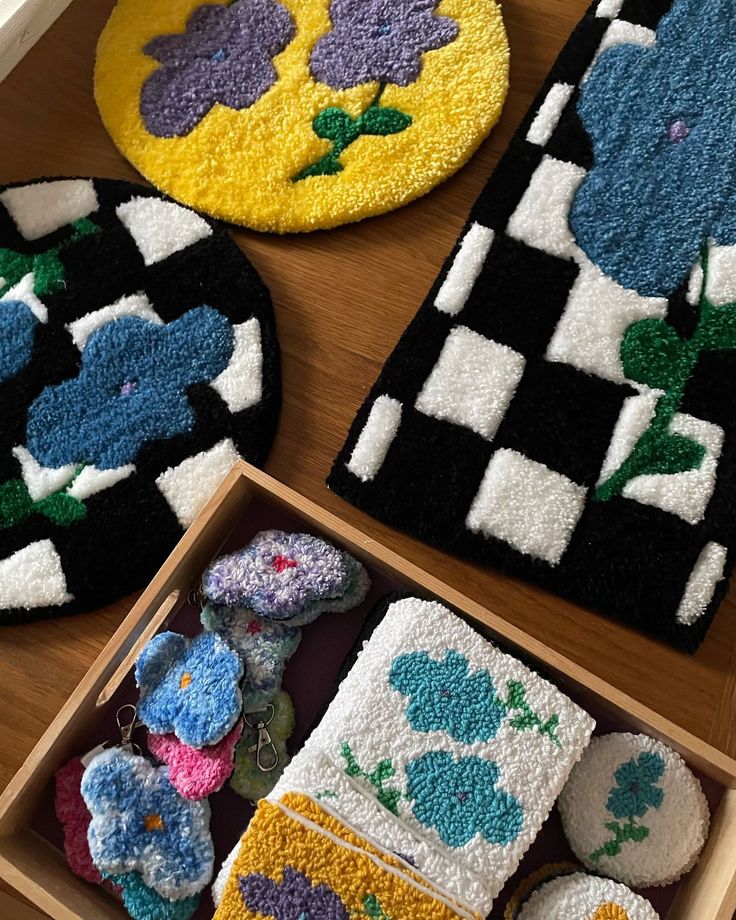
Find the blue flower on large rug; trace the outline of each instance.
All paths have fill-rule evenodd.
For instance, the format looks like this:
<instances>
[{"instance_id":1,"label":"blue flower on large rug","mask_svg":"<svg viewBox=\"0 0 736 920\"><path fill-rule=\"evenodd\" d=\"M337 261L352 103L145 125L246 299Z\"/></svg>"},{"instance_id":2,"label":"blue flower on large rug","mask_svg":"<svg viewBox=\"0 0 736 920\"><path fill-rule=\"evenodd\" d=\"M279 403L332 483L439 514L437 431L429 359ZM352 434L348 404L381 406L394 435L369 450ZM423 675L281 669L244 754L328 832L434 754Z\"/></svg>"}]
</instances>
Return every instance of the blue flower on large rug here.
<instances>
[{"instance_id":1,"label":"blue flower on large rug","mask_svg":"<svg viewBox=\"0 0 736 920\"><path fill-rule=\"evenodd\" d=\"M516 839L523 826L523 808L514 796L496 787L500 774L497 764L475 756L465 757L455 760L449 752L432 751L407 764L408 796L411 800L415 817L425 826L435 828L444 842L454 848L463 846L479 833L489 842L506 845Z\"/></svg>"},{"instance_id":2,"label":"blue flower on large rug","mask_svg":"<svg viewBox=\"0 0 736 920\"><path fill-rule=\"evenodd\" d=\"M194 11L188 21L185 33L158 36L147 44L143 51L163 65L146 80L141 92L140 111L147 130L156 136L171 137L186 135L194 129L217 103L239 111L252 106L275 83L277 76L272 59L285 48L294 36L294 25L286 8L276 0L239 0L231 5L218 4L204 5Z\"/></svg>"},{"instance_id":3,"label":"blue flower on large rug","mask_svg":"<svg viewBox=\"0 0 736 920\"><path fill-rule=\"evenodd\" d=\"M209 828L210 810L206 801L190 801L181 797L169 782L167 767L153 767L145 758L118 748L112 748L97 756L85 770L80 790L92 817L88 832L90 851L95 864L104 875L139 872L144 884L165 898L178 899L190 897L202 890L212 875L214 851Z\"/></svg>"},{"instance_id":4,"label":"blue flower on large rug","mask_svg":"<svg viewBox=\"0 0 736 920\"><path fill-rule=\"evenodd\" d=\"M91 336L82 354L82 365L78 377L44 389L28 410L27 447L40 465L57 468L70 464L87 463L102 469L116 468L134 461L144 444L155 439L170 438L192 429L195 418L187 396L187 389L194 384L213 380L228 366L234 344L233 330L227 319L215 309L203 306L191 310L169 324L160 325L131 315L110 323Z\"/></svg>"},{"instance_id":5,"label":"blue flower on large rug","mask_svg":"<svg viewBox=\"0 0 736 920\"><path fill-rule=\"evenodd\" d=\"M174 733L184 743L196 749L218 743L235 725L242 709L242 698L239 684L243 674L243 665L239 657L216 633L205 632L190 640L176 633L164 632L154 637L144 648L137 660L135 674L140 691L138 716L156 734Z\"/></svg>"},{"instance_id":6,"label":"blue flower on large rug","mask_svg":"<svg viewBox=\"0 0 736 920\"><path fill-rule=\"evenodd\" d=\"M506 714L506 707L496 700L495 689L489 673L484 669L470 675L467 657L450 648L442 661L434 661L425 651L401 655L394 660L388 679L394 688L411 699L405 714L413 729L420 732L445 731L453 738L467 744L477 741L487 741L495 736Z\"/></svg>"},{"instance_id":7,"label":"blue flower on large rug","mask_svg":"<svg viewBox=\"0 0 736 920\"><path fill-rule=\"evenodd\" d=\"M668 296L686 280L706 239L722 245L736 244L736 98L732 92L736 67L736 22L732 0L676 0L670 13L661 21L654 49L627 44L604 51L583 88L578 109L584 125L593 140L595 164L578 191L570 214L570 225L583 251L607 274L623 286L648 296Z\"/></svg>"},{"instance_id":8,"label":"blue flower on large rug","mask_svg":"<svg viewBox=\"0 0 736 920\"><path fill-rule=\"evenodd\" d=\"M0 382L10 379L22 370L30 361L32 354L38 320L29 307L23 301L0 301Z\"/></svg>"}]
</instances>

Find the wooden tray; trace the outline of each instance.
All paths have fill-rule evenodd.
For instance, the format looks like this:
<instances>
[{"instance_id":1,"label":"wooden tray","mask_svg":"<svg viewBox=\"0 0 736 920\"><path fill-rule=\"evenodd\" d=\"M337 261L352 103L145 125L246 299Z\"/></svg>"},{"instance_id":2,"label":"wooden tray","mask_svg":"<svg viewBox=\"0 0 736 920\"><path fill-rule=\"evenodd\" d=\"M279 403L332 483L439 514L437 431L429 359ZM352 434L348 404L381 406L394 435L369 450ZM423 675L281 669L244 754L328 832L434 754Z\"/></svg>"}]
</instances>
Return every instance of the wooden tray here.
<instances>
[{"instance_id":1,"label":"wooden tray","mask_svg":"<svg viewBox=\"0 0 736 920\"><path fill-rule=\"evenodd\" d=\"M112 920L128 916L122 907L104 892L73 876L62 853L31 826L35 815L48 793L55 771L69 759L88 748L91 728L131 670L140 648L176 614L199 581L202 571L246 514L250 501L259 499L294 517L305 530L321 534L351 552L369 568L382 572L411 591L440 599L506 648L542 666L548 676L566 690L585 696L601 711L669 744L695 769L721 785L724 790L712 822L711 833L699 864L680 885L665 920L731 920L736 906L736 762L473 601L246 463L238 462L159 571L0 798L0 876L53 917L62 920Z\"/></svg>"}]
</instances>

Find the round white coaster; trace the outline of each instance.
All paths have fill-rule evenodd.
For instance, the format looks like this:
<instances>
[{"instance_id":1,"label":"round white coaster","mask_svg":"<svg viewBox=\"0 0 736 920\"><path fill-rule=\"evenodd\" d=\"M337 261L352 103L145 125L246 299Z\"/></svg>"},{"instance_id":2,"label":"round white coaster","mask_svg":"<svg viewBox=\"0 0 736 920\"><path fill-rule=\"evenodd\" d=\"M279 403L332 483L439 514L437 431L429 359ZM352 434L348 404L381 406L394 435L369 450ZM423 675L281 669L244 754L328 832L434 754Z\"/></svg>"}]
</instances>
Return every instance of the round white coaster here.
<instances>
[{"instance_id":1,"label":"round white coaster","mask_svg":"<svg viewBox=\"0 0 736 920\"><path fill-rule=\"evenodd\" d=\"M615 733L594 739L572 771L558 803L566 836L577 858L588 868L635 887L666 885L675 881L694 866L707 837L710 819L709 808L700 784L679 755L661 743L645 735Z\"/></svg>"},{"instance_id":2,"label":"round white coaster","mask_svg":"<svg viewBox=\"0 0 736 920\"><path fill-rule=\"evenodd\" d=\"M659 916L648 901L633 892L625 886L612 880L580 873L559 877L543 885L532 894L517 916L517 920L659 920Z\"/></svg>"}]
</instances>

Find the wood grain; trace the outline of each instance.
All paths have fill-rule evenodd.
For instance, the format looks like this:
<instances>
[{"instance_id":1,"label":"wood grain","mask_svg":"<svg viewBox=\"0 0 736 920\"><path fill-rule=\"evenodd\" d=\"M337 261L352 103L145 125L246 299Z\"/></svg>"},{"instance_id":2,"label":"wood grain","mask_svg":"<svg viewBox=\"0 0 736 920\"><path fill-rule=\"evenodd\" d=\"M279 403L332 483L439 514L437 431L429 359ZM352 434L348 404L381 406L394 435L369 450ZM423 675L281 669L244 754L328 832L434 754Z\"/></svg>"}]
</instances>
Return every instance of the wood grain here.
<instances>
[{"instance_id":1,"label":"wood grain","mask_svg":"<svg viewBox=\"0 0 736 920\"><path fill-rule=\"evenodd\" d=\"M356 411L396 341L416 311L458 233L467 212L586 5L586 0L505 0L504 9L512 50L512 88L502 121L470 165L425 199L391 215L326 233L284 238L239 231L234 235L272 289L283 353L284 404L279 433L267 468L270 473L551 646L726 753L736 755L734 658L736 641L733 594L722 607L704 646L690 658L521 582L458 561L382 526L327 492L323 481ZM114 0L76 0L0 87L3 143L0 147L0 181L24 180L44 175L91 175L135 180L137 174L118 154L99 121L91 94L94 45ZM0 789L6 785L135 600L130 597L98 613L0 630Z\"/></svg>"}]
</instances>

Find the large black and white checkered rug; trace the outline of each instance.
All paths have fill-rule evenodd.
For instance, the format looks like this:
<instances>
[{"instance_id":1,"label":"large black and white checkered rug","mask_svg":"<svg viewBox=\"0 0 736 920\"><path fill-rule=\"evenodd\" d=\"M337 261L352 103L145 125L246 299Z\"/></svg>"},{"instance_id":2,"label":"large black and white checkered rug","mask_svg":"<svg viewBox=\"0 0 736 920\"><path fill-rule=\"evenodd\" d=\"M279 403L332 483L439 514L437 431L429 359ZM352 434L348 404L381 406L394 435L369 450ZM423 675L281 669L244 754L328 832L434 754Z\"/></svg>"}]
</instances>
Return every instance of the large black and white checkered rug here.
<instances>
[{"instance_id":1,"label":"large black and white checkered rug","mask_svg":"<svg viewBox=\"0 0 736 920\"><path fill-rule=\"evenodd\" d=\"M652 145L658 156L685 156L688 145L703 141L690 98L666 108L679 89L646 55L678 52L675 43L691 40L686 28L700 29L701 6L682 0L596 0L578 26L472 212L467 225L422 308L398 344L359 413L327 483L335 492L378 518L459 556L490 564L692 651L701 641L727 586L736 522L736 445L735 354L736 247L710 238L710 274L705 284L702 260L673 290L650 291L644 282L618 283L615 270L602 269L607 247L593 258L572 229L571 209L600 155L583 122L586 86L590 80L588 111L601 104L601 133L623 125L621 106L608 117L598 65L608 68L612 92L645 107L662 86L662 109L669 113ZM626 244L626 226L607 240L612 265ZM722 331L704 333L705 309ZM620 266L621 275L636 275L635 259ZM631 196L638 194L636 167L631 168ZM652 70L637 83L640 61ZM680 170L676 179L684 189L688 170Z\"/></svg>"},{"instance_id":2,"label":"large black and white checkered rug","mask_svg":"<svg viewBox=\"0 0 736 920\"><path fill-rule=\"evenodd\" d=\"M97 179L59 179L0 189L0 623L13 623L96 608L146 584L239 456L257 464L264 462L275 432L281 397L278 347L269 293L255 271L223 228L141 186Z\"/></svg>"}]
</instances>

